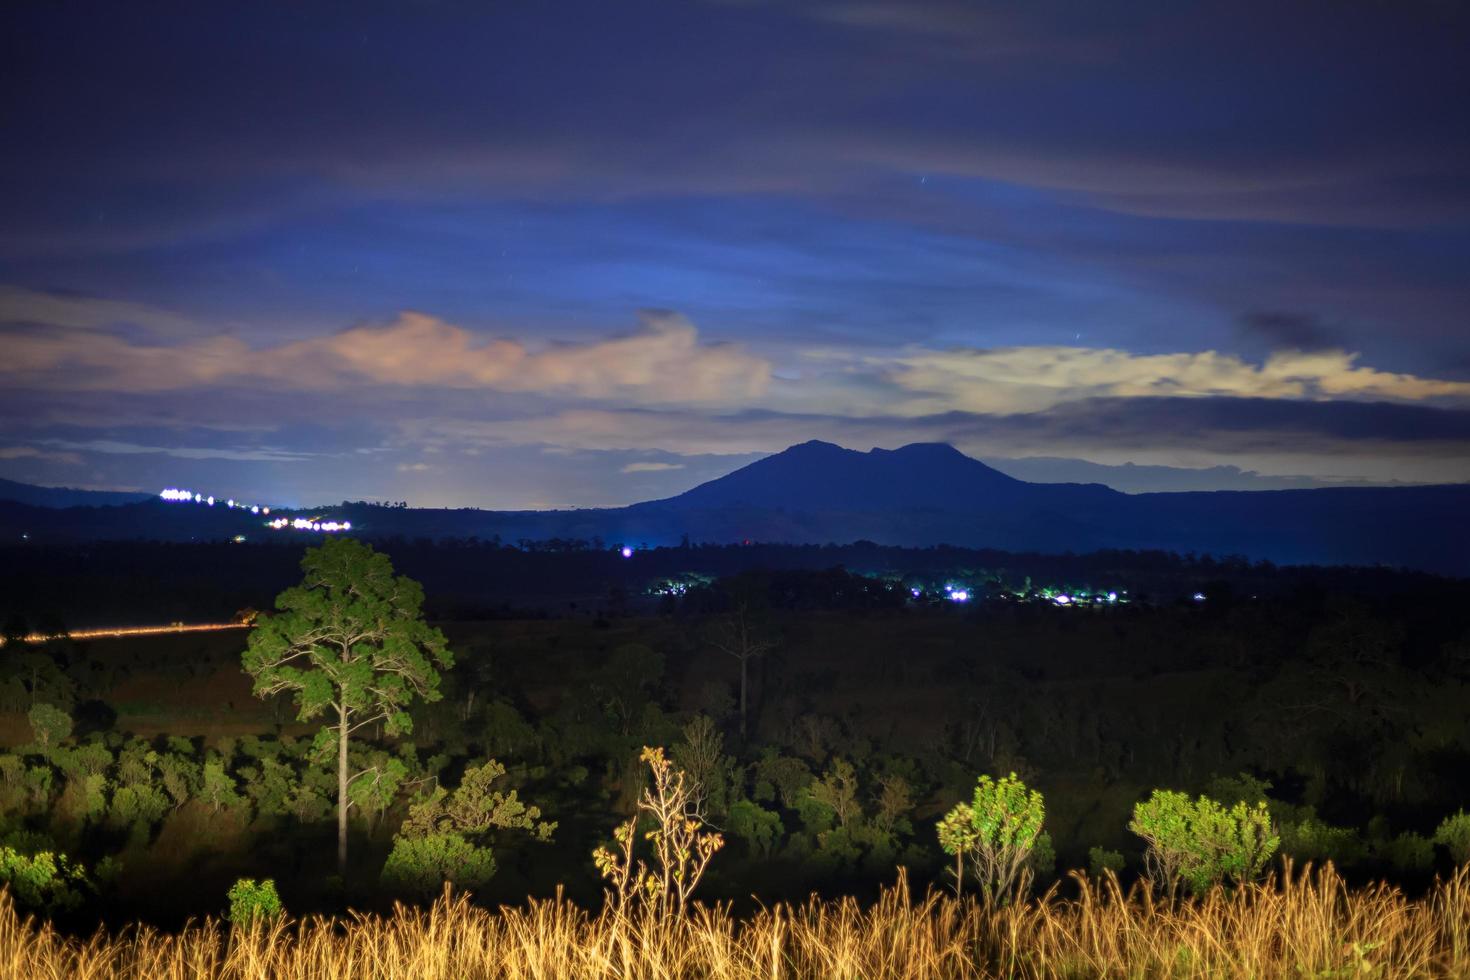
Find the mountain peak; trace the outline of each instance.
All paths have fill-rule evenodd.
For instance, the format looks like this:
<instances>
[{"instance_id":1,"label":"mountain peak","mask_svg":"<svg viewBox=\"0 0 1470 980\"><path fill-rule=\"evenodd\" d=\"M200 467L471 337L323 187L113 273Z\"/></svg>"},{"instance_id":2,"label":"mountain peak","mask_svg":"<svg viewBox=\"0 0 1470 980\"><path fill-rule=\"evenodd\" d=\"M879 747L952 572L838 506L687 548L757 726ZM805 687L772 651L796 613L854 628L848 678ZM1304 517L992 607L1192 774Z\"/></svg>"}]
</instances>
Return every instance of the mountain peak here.
<instances>
[{"instance_id":1,"label":"mountain peak","mask_svg":"<svg viewBox=\"0 0 1470 980\"><path fill-rule=\"evenodd\" d=\"M951 459L970 459L951 444L939 442L921 442L908 444L893 450L874 448L871 453L878 454L902 455L910 458Z\"/></svg>"},{"instance_id":2,"label":"mountain peak","mask_svg":"<svg viewBox=\"0 0 1470 980\"><path fill-rule=\"evenodd\" d=\"M843 453L850 451L838 445L820 440L813 439L794 445L774 455L779 456L799 456L820 454Z\"/></svg>"},{"instance_id":3,"label":"mountain peak","mask_svg":"<svg viewBox=\"0 0 1470 980\"><path fill-rule=\"evenodd\" d=\"M1025 485L943 443L914 443L892 450L877 448L865 453L822 441L803 442L672 498L678 507L764 507L797 512L814 512L834 510L879 512L968 511L978 506L1000 507L1025 490Z\"/></svg>"}]
</instances>

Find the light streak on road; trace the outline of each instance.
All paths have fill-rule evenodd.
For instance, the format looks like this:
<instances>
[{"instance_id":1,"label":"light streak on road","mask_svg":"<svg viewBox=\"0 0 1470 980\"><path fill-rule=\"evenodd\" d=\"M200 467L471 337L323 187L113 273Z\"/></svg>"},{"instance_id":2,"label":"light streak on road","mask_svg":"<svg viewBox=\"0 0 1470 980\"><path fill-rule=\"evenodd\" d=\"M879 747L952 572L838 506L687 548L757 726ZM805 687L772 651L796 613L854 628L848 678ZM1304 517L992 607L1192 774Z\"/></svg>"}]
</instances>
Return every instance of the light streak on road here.
<instances>
[{"instance_id":1,"label":"light streak on road","mask_svg":"<svg viewBox=\"0 0 1470 980\"><path fill-rule=\"evenodd\" d=\"M70 631L62 637L48 637L41 634L30 634L24 639L27 644L40 644L50 639L61 638L81 640L198 632L207 632L250 628L250 624L233 622L226 623L186 624L180 623L158 626L124 627L105 628ZM5 640L0 637L0 645L4 645Z\"/></svg>"}]
</instances>

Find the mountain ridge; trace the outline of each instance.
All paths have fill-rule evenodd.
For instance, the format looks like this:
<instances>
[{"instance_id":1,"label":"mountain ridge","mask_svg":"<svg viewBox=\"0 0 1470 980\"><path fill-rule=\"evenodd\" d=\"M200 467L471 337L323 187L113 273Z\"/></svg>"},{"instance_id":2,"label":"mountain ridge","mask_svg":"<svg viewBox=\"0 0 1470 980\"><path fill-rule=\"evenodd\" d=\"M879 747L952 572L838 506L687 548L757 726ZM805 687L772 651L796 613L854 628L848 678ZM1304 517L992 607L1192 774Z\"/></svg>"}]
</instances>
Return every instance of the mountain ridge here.
<instances>
[{"instance_id":1,"label":"mountain ridge","mask_svg":"<svg viewBox=\"0 0 1470 980\"><path fill-rule=\"evenodd\" d=\"M555 511L500 511L378 507L354 503L310 509L324 519L351 520L355 533L370 537L493 538L506 541L559 539L670 545L683 541L818 544L868 540L884 545L985 547L1015 552L1076 553L1113 549L1210 553L1292 564L1386 564L1470 576L1470 485L1121 493L1100 484L1030 483L1009 476L944 444L926 443L862 452L813 439L667 498L614 508ZM186 504L150 503L56 510L0 503L0 527L7 536L25 533L35 538L139 538L206 539L242 533L251 539L289 533L266 531L248 514Z\"/></svg>"}]
</instances>

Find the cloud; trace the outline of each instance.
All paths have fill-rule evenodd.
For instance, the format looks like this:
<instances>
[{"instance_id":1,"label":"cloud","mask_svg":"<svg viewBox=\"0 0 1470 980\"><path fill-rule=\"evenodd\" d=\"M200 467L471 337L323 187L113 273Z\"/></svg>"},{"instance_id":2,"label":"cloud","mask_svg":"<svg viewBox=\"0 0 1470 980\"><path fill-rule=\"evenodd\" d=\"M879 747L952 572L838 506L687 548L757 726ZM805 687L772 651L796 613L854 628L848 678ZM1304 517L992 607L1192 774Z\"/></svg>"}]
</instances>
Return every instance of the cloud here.
<instances>
[{"instance_id":1,"label":"cloud","mask_svg":"<svg viewBox=\"0 0 1470 980\"><path fill-rule=\"evenodd\" d=\"M432 468L427 464L420 462L414 463L399 463L395 468L397 472L423 472Z\"/></svg>"},{"instance_id":2,"label":"cloud","mask_svg":"<svg viewBox=\"0 0 1470 980\"><path fill-rule=\"evenodd\" d=\"M913 396L900 407L906 414L921 415L953 410L973 412L1036 411L1089 398L1232 397L1303 400L1350 399L1422 401L1470 399L1470 382L1433 379L1357 366L1360 355L1339 350L1276 352L1259 364L1216 351L1140 355L1119 349L1049 346L912 352L878 365L886 380Z\"/></svg>"},{"instance_id":3,"label":"cloud","mask_svg":"<svg viewBox=\"0 0 1470 980\"><path fill-rule=\"evenodd\" d=\"M1257 311L1244 315L1240 320L1241 332L1246 336L1264 341L1272 350L1282 348L1311 351L1328 349L1338 345L1337 332L1328 327L1317 315L1284 311Z\"/></svg>"},{"instance_id":4,"label":"cloud","mask_svg":"<svg viewBox=\"0 0 1470 980\"><path fill-rule=\"evenodd\" d=\"M479 337L463 328L422 313L405 312L388 324L357 326L329 335L254 350L234 336L217 335L170 345L137 342L112 334L52 327L42 330L13 325L7 332L7 360L0 364L0 376L25 387L156 392L255 384L304 390L339 390L366 383L396 387L440 387L625 400L637 403L685 402L704 403L759 398L770 381L771 365L735 345L702 341L695 327L681 315L665 311L644 311L637 330L624 336L579 343L564 343L533 350L520 341Z\"/></svg>"},{"instance_id":5,"label":"cloud","mask_svg":"<svg viewBox=\"0 0 1470 980\"><path fill-rule=\"evenodd\" d=\"M0 323L41 325L47 328L80 331L95 331L123 326L137 328L149 334L164 337L189 336L198 332L198 325L188 317L152 305L105 298L35 290L9 285L0 285Z\"/></svg>"},{"instance_id":6,"label":"cloud","mask_svg":"<svg viewBox=\"0 0 1470 980\"><path fill-rule=\"evenodd\" d=\"M74 452L62 452L43 450L30 446L0 446L0 460L28 459L74 465L81 465L83 461L82 457Z\"/></svg>"},{"instance_id":7,"label":"cloud","mask_svg":"<svg viewBox=\"0 0 1470 980\"><path fill-rule=\"evenodd\" d=\"M667 471L685 469L684 463L654 462L632 462L621 467L620 472L624 474Z\"/></svg>"},{"instance_id":8,"label":"cloud","mask_svg":"<svg viewBox=\"0 0 1470 980\"><path fill-rule=\"evenodd\" d=\"M144 445L108 439L77 441L58 439L46 439L44 443L75 451L113 455L138 455L159 454L184 459L200 460L213 459L256 462L297 462L306 460L319 454L289 451L268 447L189 447Z\"/></svg>"},{"instance_id":9,"label":"cloud","mask_svg":"<svg viewBox=\"0 0 1470 980\"><path fill-rule=\"evenodd\" d=\"M430 427L442 438L487 449L539 443L580 450L660 451L674 453L770 453L813 437L856 448L893 447L912 442L948 442L975 456L1065 455L1111 465L1126 463L1178 466L1234 465L1265 474L1291 474L1335 480L1470 481L1470 409L1380 402L1302 401L1216 396L1160 398L1091 398L1030 412L947 412L924 416L879 415L841 416L750 410L719 415L655 409L576 409L533 418L490 421L405 421L400 436L411 444Z\"/></svg>"}]
</instances>

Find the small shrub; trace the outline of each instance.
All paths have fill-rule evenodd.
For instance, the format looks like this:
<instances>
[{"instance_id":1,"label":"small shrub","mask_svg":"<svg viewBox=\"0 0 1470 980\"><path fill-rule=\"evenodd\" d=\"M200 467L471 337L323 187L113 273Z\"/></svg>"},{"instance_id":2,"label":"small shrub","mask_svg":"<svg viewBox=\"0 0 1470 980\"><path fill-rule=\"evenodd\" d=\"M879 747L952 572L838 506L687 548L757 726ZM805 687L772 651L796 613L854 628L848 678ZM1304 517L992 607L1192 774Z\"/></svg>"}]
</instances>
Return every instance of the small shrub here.
<instances>
[{"instance_id":1,"label":"small shrub","mask_svg":"<svg viewBox=\"0 0 1470 980\"><path fill-rule=\"evenodd\" d=\"M1357 829L1330 826L1313 816L1303 820L1282 824L1279 830L1281 840L1280 851L1300 863L1309 862L1320 864L1329 860L1340 867L1356 864L1364 858L1366 848Z\"/></svg>"},{"instance_id":2,"label":"small shrub","mask_svg":"<svg viewBox=\"0 0 1470 980\"><path fill-rule=\"evenodd\" d=\"M1434 833L1433 842L1445 846L1456 865L1464 865L1470 862L1470 815L1462 810L1442 821Z\"/></svg>"},{"instance_id":3,"label":"small shrub","mask_svg":"<svg viewBox=\"0 0 1470 980\"><path fill-rule=\"evenodd\" d=\"M1376 853L1379 858L1389 864L1396 873L1403 874L1421 873L1427 871L1433 864L1433 840L1416 833L1406 832L1389 839L1381 840L1375 844Z\"/></svg>"},{"instance_id":4,"label":"small shrub","mask_svg":"<svg viewBox=\"0 0 1470 980\"><path fill-rule=\"evenodd\" d=\"M1269 812L1263 802L1252 806L1240 801L1228 809L1205 795L1192 802L1185 794L1156 789L1148 801L1136 804L1130 829L1145 840L1148 877L1172 895L1179 880L1197 895L1226 879L1239 884L1257 878L1281 841L1273 832Z\"/></svg>"},{"instance_id":5,"label":"small shrub","mask_svg":"<svg viewBox=\"0 0 1470 980\"><path fill-rule=\"evenodd\" d=\"M237 926L249 928L258 923L269 923L283 916L285 911L272 879L265 879L257 882L253 879L241 878L226 893L230 903L227 919Z\"/></svg>"},{"instance_id":6,"label":"small shrub","mask_svg":"<svg viewBox=\"0 0 1470 980\"><path fill-rule=\"evenodd\" d=\"M969 863L986 901L1007 901L1014 892L1024 891L1032 875L1027 863L1033 849L1037 847L1045 812L1042 794L1029 788L1013 772L997 781L986 775L979 777L971 802L957 804L938 824L937 831L941 848L956 859L954 870L956 893L962 892L965 863Z\"/></svg>"},{"instance_id":7,"label":"small shrub","mask_svg":"<svg viewBox=\"0 0 1470 980\"><path fill-rule=\"evenodd\" d=\"M619 914L634 914L659 919L683 919L690 898L714 856L724 846L724 835L707 830L685 773L674 767L662 748L644 747L639 759L650 767L653 786L644 789L637 803L638 813L615 829L616 850L599 845L592 856L601 876L609 882L608 899ZM640 836L652 843L654 865L633 857L640 816L646 818L652 827Z\"/></svg>"},{"instance_id":8,"label":"small shrub","mask_svg":"<svg viewBox=\"0 0 1470 980\"><path fill-rule=\"evenodd\" d=\"M1095 880L1099 880L1105 877L1105 873L1110 871L1115 875L1121 874L1125 865L1124 856L1119 852L1112 850L1105 849L1099 846L1094 846L1089 849L1089 876Z\"/></svg>"}]
</instances>

